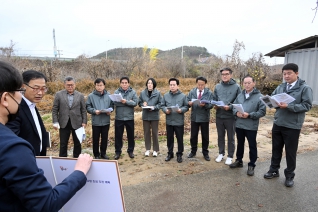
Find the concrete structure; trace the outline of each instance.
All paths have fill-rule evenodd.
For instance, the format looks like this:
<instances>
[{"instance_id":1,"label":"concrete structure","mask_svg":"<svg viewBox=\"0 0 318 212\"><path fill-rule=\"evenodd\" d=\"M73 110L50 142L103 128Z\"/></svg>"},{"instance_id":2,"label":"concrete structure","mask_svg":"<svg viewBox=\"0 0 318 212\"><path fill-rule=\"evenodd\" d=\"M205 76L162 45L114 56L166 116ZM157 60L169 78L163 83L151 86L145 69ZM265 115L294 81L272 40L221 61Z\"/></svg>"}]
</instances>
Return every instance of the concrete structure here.
<instances>
[{"instance_id":1,"label":"concrete structure","mask_svg":"<svg viewBox=\"0 0 318 212\"><path fill-rule=\"evenodd\" d=\"M265 56L275 57L285 57L284 63L296 63L299 67L299 77L306 81L306 82L313 90L313 104L318 104L318 92L314 92L318 90L318 83L316 82L318 78L318 35L314 35L309 37L290 44L275 50L271 52L266 54Z\"/></svg>"}]
</instances>

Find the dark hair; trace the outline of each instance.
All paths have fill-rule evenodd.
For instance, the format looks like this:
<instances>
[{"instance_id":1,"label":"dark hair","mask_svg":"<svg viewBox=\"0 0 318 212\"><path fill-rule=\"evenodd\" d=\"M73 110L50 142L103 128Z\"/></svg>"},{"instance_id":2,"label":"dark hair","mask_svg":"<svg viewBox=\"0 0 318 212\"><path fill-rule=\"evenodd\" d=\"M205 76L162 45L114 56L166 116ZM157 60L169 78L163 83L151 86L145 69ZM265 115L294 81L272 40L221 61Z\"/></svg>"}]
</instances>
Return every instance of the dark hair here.
<instances>
[{"instance_id":1,"label":"dark hair","mask_svg":"<svg viewBox=\"0 0 318 212\"><path fill-rule=\"evenodd\" d=\"M101 78L97 78L94 82L95 85L101 83L99 82L103 82L104 85L106 85L106 84L105 80Z\"/></svg>"},{"instance_id":2,"label":"dark hair","mask_svg":"<svg viewBox=\"0 0 318 212\"><path fill-rule=\"evenodd\" d=\"M125 76L124 76L120 78L120 82L121 84L122 80L126 79L128 82L129 84L129 77Z\"/></svg>"},{"instance_id":3,"label":"dark hair","mask_svg":"<svg viewBox=\"0 0 318 212\"><path fill-rule=\"evenodd\" d=\"M71 76L67 76L66 78L65 76L64 83L66 83L66 81L74 81L75 84L75 79Z\"/></svg>"},{"instance_id":4,"label":"dark hair","mask_svg":"<svg viewBox=\"0 0 318 212\"><path fill-rule=\"evenodd\" d=\"M282 73L284 70L293 70L296 74L298 71L298 65L293 63L289 63L285 65L284 65L282 69Z\"/></svg>"},{"instance_id":5,"label":"dark hair","mask_svg":"<svg viewBox=\"0 0 318 212\"><path fill-rule=\"evenodd\" d=\"M245 82L243 81L247 78L251 78L254 83L255 81L255 80L252 76L248 75L247 75L243 77L242 81Z\"/></svg>"},{"instance_id":6,"label":"dark hair","mask_svg":"<svg viewBox=\"0 0 318 212\"><path fill-rule=\"evenodd\" d=\"M176 84L179 85L179 80L176 78L170 78L169 81L169 85L171 81L176 81Z\"/></svg>"},{"instance_id":7,"label":"dark hair","mask_svg":"<svg viewBox=\"0 0 318 212\"><path fill-rule=\"evenodd\" d=\"M229 71L231 75L233 72L230 68L227 67L220 70L221 74L223 71Z\"/></svg>"},{"instance_id":8,"label":"dark hair","mask_svg":"<svg viewBox=\"0 0 318 212\"><path fill-rule=\"evenodd\" d=\"M155 89L157 84L154 78L148 78L146 82L146 86L147 88L148 81L151 80L153 84L153 89Z\"/></svg>"},{"instance_id":9,"label":"dark hair","mask_svg":"<svg viewBox=\"0 0 318 212\"><path fill-rule=\"evenodd\" d=\"M1 61L0 62L0 93L7 92L11 92L17 90L15 89L20 89L23 83L22 77L18 70L11 65L11 64Z\"/></svg>"},{"instance_id":10,"label":"dark hair","mask_svg":"<svg viewBox=\"0 0 318 212\"><path fill-rule=\"evenodd\" d=\"M47 78L46 77L43 73L33 70L28 70L22 73L23 81L24 83L28 83L32 80L37 79L44 79L45 81L46 82L47 82Z\"/></svg>"},{"instance_id":11,"label":"dark hair","mask_svg":"<svg viewBox=\"0 0 318 212\"><path fill-rule=\"evenodd\" d=\"M203 82L207 83L207 79L206 78L202 76L198 76L196 79L196 83L199 81L197 80L205 81Z\"/></svg>"}]
</instances>

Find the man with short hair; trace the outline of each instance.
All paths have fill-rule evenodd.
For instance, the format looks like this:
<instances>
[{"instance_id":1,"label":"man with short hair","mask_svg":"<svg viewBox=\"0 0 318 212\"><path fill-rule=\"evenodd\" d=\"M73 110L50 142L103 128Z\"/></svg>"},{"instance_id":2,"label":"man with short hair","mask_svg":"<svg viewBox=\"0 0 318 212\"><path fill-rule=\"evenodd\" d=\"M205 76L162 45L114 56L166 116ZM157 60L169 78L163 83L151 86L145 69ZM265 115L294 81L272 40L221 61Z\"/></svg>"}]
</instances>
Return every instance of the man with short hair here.
<instances>
[{"instance_id":1,"label":"man with short hair","mask_svg":"<svg viewBox=\"0 0 318 212\"><path fill-rule=\"evenodd\" d=\"M126 127L127 136L128 140L128 145L127 152L130 158L134 158L134 153L133 153L135 145L134 136L134 107L136 107L138 103L138 98L136 92L130 86L129 81L129 77L124 76L120 78L120 87L115 92L115 94L121 94L122 98L121 102L114 102L116 114L115 112L115 160L119 159L122 152L123 142L123 137L124 127Z\"/></svg>"},{"instance_id":2,"label":"man with short hair","mask_svg":"<svg viewBox=\"0 0 318 212\"><path fill-rule=\"evenodd\" d=\"M177 162L180 163L182 162L182 157L184 149L183 139L184 131L184 115L188 110L188 102L185 94L182 93L179 89L179 80L175 78L170 78L169 83L170 91L164 94L162 101L161 106L162 111L166 114L166 130L167 140L168 154L165 161L170 161L174 156L173 150L174 146L174 134L176 135L178 146L178 150L176 154L177 156Z\"/></svg>"},{"instance_id":3,"label":"man with short hair","mask_svg":"<svg viewBox=\"0 0 318 212\"><path fill-rule=\"evenodd\" d=\"M195 79L196 81L197 87L192 89L189 93L187 97L188 104L191 108L191 135L190 137L191 151L188 156L188 158L192 158L196 156L196 154L198 147L198 136L199 130L201 127L202 147L202 153L206 161L210 161L209 153L208 149L209 145L209 131L210 111L213 106L211 103L206 102L202 102L203 99L209 101L213 99L213 94L210 89L205 87L207 82L207 78L200 76ZM192 102L193 98L200 101L198 103Z\"/></svg>"},{"instance_id":4,"label":"man with short hair","mask_svg":"<svg viewBox=\"0 0 318 212\"><path fill-rule=\"evenodd\" d=\"M22 73L23 80L23 84L22 86L25 90L24 94L23 94L17 118L13 121L7 123L6 126L8 127L20 137L26 140L33 146L36 156L46 156L46 151L49 144L49 136L46 130L41 117L36 106L36 104L40 102L47 91L48 90L46 85L47 79L42 73L34 70L28 70Z\"/></svg>"},{"instance_id":5,"label":"man with short hair","mask_svg":"<svg viewBox=\"0 0 318 212\"><path fill-rule=\"evenodd\" d=\"M216 109L216 124L218 136L218 140L219 154L215 161L217 162L221 162L225 154L225 131L227 135L228 147L228 153L227 158L225 164L229 166L232 162L233 155L235 150L235 118L232 112L232 104L237 97L241 92L240 86L236 82L232 77L233 71L229 68L224 68L220 70L221 76L221 82L215 86L214 93L214 97L216 101L223 101L225 105L221 107L217 106L213 107Z\"/></svg>"},{"instance_id":6,"label":"man with short hair","mask_svg":"<svg viewBox=\"0 0 318 212\"><path fill-rule=\"evenodd\" d=\"M104 79L98 78L94 81L95 89L91 94L89 94L86 102L86 106L87 112L91 114L92 118L93 152L95 159L110 159L106 154L108 139L108 135L110 123L110 117L111 111L102 111L111 108L113 109L113 103L109 96L110 94L105 88L106 83ZM99 150L99 142L101 136L101 140L100 151Z\"/></svg>"},{"instance_id":7,"label":"man with short hair","mask_svg":"<svg viewBox=\"0 0 318 212\"><path fill-rule=\"evenodd\" d=\"M262 95L259 90L255 88L256 83L254 78L248 75L243 78L243 83L244 89L238 96L234 102L234 104L241 104L243 108L244 112L239 110L234 107L233 110L233 114L237 117L236 122L237 151L236 152L236 161L228 166L231 168L243 167L243 160L245 144L245 138L247 138L249 146L249 157L250 161L248 164L247 175L252 176L254 175L255 164L258 157L257 148L257 143L256 139L257 135L257 131L259 126L259 119L266 115L266 106L261 102L260 98Z\"/></svg>"},{"instance_id":8,"label":"man with short hair","mask_svg":"<svg viewBox=\"0 0 318 212\"><path fill-rule=\"evenodd\" d=\"M303 80L298 77L298 65L293 63L285 64L282 69L283 77L285 82L279 85L271 95L286 93L296 99L288 104L281 102L276 109L272 131L272 153L271 164L268 172L263 177L267 179L271 179L275 177L279 177L279 171L284 145L285 148L287 167L284 172L286 178L285 183L285 187L291 187L295 184L293 180L295 175L294 171L296 167L296 158L300 133L305 117L305 113L311 109L313 98L313 93L311 88Z\"/></svg>"},{"instance_id":9,"label":"man with short hair","mask_svg":"<svg viewBox=\"0 0 318 212\"><path fill-rule=\"evenodd\" d=\"M53 126L55 129L59 129L60 139L60 148L59 157L67 157L68 139L69 141L70 133L72 133L73 143L74 141L73 157L76 158L81 154L81 143L78 138L75 131L81 127L86 127L87 121L87 115L85 102L83 94L75 90L76 86L74 77L69 76L65 78L64 83L65 89L57 92L55 96L52 110Z\"/></svg>"}]
</instances>

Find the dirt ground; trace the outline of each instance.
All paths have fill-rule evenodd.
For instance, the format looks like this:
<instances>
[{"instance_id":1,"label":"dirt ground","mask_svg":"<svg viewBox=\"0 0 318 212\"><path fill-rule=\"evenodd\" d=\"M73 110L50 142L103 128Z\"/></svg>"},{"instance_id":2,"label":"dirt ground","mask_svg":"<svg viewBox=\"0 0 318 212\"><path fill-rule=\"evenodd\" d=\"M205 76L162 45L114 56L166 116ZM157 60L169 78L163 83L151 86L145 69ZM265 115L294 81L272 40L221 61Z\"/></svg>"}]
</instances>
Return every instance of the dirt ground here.
<instances>
[{"instance_id":1,"label":"dirt ground","mask_svg":"<svg viewBox=\"0 0 318 212\"><path fill-rule=\"evenodd\" d=\"M217 136L215 123L210 123L210 143L209 148L211 161L206 161L203 157L201 148L201 138L199 133L199 149L195 158L188 159L187 156L191 150L190 141L190 135L186 134L184 137L184 148L183 163L177 163L175 156L170 162L165 162L165 158L167 154L167 150L165 136L160 136L159 140L160 152L157 157L152 157L152 150L149 157L144 156L145 149L143 140L137 140L134 153L136 158L130 159L126 151L127 149L127 143L125 143L122 149L123 153L120 159L118 160L121 182L123 186L132 185L154 181L160 181L164 179L208 171L216 169L227 168L228 166L224 164L225 160L217 163L213 160L218 156ZM271 131L273 120L273 115L267 115L261 119L257 137L258 153L258 161L270 160L271 155ZM312 151L318 148L318 130L317 128L318 118L307 116L300 135L298 154L309 151ZM243 157L244 168L247 169L248 157L248 144L246 140L244 159ZM114 146L112 145L107 147L107 155L112 159L114 159ZM92 154L92 149L83 149L83 151ZM255 171L264 173L268 170L257 170L256 166ZM48 155L55 155L58 153L48 151ZM175 139L175 153L177 148L177 143ZM72 155L72 149L69 150L69 155ZM285 163L284 159L281 163Z\"/></svg>"}]
</instances>

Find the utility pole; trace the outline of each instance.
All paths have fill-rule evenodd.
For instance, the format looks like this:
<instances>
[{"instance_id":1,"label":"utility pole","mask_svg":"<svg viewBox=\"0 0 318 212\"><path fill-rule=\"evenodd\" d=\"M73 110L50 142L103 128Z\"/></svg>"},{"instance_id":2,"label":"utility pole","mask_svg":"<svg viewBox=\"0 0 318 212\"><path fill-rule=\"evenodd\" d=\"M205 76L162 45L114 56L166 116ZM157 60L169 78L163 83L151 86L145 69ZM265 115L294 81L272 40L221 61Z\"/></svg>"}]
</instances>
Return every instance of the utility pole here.
<instances>
[{"instance_id":1,"label":"utility pole","mask_svg":"<svg viewBox=\"0 0 318 212\"><path fill-rule=\"evenodd\" d=\"M54 45L53 49L54 47L54 55L56 59L57 57L57 50L55 36L55 29L53 29L53 35Z\"/></svg>"}]
</instances>

